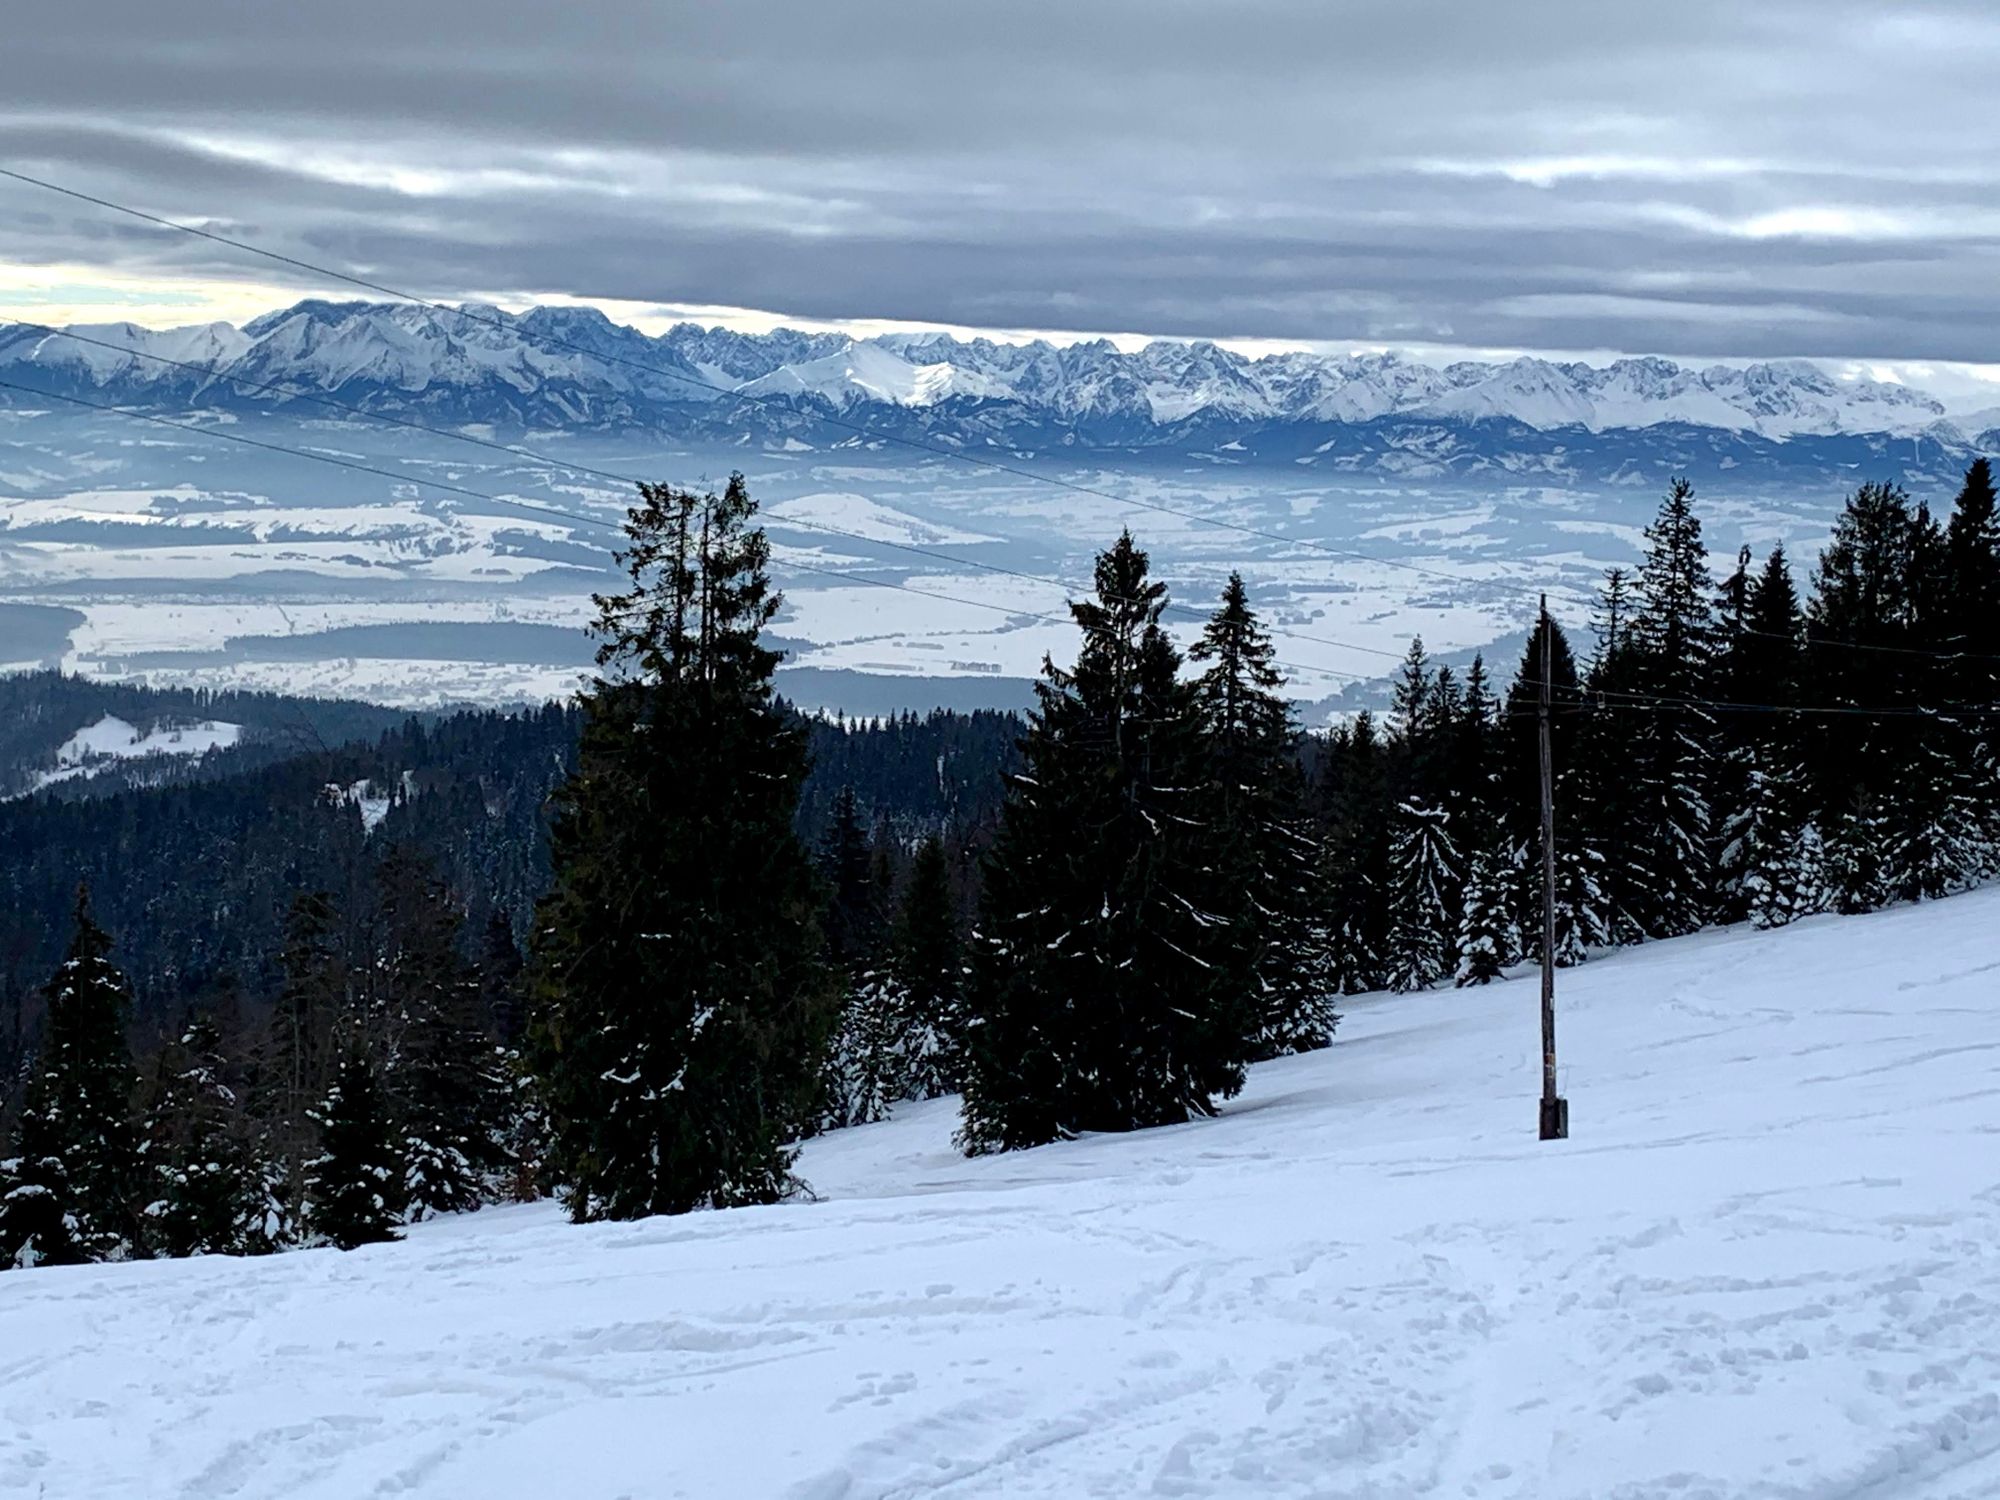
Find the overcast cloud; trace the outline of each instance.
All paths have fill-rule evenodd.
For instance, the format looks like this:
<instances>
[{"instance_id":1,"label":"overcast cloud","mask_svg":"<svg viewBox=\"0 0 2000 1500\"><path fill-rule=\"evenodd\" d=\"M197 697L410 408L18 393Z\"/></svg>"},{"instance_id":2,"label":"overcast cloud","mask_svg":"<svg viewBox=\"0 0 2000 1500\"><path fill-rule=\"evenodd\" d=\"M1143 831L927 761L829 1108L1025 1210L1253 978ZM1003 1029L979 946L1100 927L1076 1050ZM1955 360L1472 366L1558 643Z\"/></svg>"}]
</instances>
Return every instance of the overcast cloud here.
<instances>
[{"instance_id":1,"label":"overcast cloud","mask_svg":"<svg viewBox=\"0 0 2000 1500\"><path fill-rule=\"evenodd\" d=\"M438 296L549 295L771 309L795 317L1314 341L1910 361L2000 362L2000 5L1717 0L1659 4L1128 0L694 5L627 0L572 5L419 0L314 6L11 1L1 48L0 163ZM273 267L0 182L0 261L31 283L36 265L117 287L287 281Z\"/></svg>"}]
</instances>

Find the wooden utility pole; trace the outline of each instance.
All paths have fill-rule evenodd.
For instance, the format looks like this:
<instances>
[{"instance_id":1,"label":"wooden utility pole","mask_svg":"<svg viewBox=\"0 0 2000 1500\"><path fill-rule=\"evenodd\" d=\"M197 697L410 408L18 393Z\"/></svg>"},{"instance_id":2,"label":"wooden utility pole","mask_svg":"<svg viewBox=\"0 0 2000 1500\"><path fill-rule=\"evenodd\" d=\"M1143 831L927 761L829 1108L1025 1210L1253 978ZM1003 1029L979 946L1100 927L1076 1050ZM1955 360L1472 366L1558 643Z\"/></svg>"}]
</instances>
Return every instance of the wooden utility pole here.
<instances>
[{"instance_id":1,"label":"wooden utility pole","mask_svg":"<svg viewBox=\"0 0 2000 1500\"><path fill-rule=\"evenodd\" d=\"M1541 961L1541 1024L1543 1071L1538 1134L1543 1141L1568 1138L1568 1102L1558 1095L1554 1024L1556 862L1555 857L1551 713L1552 701L1552 628L1543 594L1540 612L1539 744L1542 842L1543 925Z\"/></svg>"}]
</instances>

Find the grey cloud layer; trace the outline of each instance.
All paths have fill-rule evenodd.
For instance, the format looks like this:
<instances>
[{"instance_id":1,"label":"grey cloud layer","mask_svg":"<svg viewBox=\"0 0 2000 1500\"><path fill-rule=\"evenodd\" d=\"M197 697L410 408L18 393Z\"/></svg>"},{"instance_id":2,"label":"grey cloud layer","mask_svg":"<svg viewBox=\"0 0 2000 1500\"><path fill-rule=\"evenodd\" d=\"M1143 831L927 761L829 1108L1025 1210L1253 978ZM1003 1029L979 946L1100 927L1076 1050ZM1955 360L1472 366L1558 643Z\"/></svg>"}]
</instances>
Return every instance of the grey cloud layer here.
<instances>
[{"instance_id":1,"label":"grey cloud layer","mask_svg":"<svg viewBox=\"0 0 2000 1500\"><path fill-rule=\"evenodd\" d=\"M9 27L0 160L442 295L516 291L770 307L801 317L887 317L984 325L1747 355L1812 354L1985 361L2000 358L2000 123L1991 102L2000 65L2000 14L1990 4L1917 7L1696 0L1678 5L1357 3L888 5L462 4L236 7L205 3L27 5L28 25ZM272 277L260 266L7 186L0 191L0 259Z\"/></svg>"}]
</instances>

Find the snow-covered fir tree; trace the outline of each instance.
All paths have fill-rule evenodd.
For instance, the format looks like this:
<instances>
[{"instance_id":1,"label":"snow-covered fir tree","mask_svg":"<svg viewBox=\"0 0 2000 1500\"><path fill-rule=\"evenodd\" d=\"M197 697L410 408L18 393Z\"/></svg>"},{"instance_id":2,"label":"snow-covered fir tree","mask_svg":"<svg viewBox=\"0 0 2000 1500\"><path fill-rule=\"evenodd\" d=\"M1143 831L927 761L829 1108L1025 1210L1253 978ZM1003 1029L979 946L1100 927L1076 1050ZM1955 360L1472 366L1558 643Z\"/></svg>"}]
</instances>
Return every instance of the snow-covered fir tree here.
<instances>
[{"instance_id":1,"label":"snow-covered fir tree","mask_svg":"<svg viewBox=\"0 0 2000 1500\"><path fill-rule=\"evenodd\" d=\"M1321 851L1314 883L1316 942L1323 955L1324 986L1330 996L1366 993L1382 987L1387 939L1388 833L1387 746L1377 732L1373 715L1365 710L1329 733L1315 796Z\"/></svg>"},{"instance_id":2,"label":"snow-covered fir tree","mask_svg":"<svg viewBox=\"0 0 2000 1500\"><path fill-rule=\"evenodd\" d=\"M219 1029L211 1018L196 1015L158 1057L145 1115L144 1167L148 1181L147 1234L156 1255L175 1257L208 1254L246 1255L271 1252L281 1244L283 1217L275 1176L258 1154L237 1089L229 1081L230 1068Z\"/></svg>"},{"instance_id":3,"label":"snow-covered fir tree","mask_svg":"<svg viewBox=\"0 0 2000 1500\"><path fill-rule=\"evenodd\" d=\"M1507 880L1495 866L1493 856L1483 849L1470 859L1464 883L1457 946L1459 958L1454 982L1460 987L1484 984L1501 977L1502 969L1520 953L1519 933L1511 916Z\"/></svg>"},{"instance_id":4,"label":"snow-covered fir tree","mask_svg":"<svg viewBox=\"0 0 2000 1500\"><path fill-rule=\"evenodd\" d=\"M333 1042L338 1028L354 1013L357 978L347 947L347 917L328 891L296 893L288 908L278 960L280 985L251 1105L262 1125L261 1152L279 1170L287 1233L302 1219L305 1190L305 1167L317 1147L312 1115L324 1098L339 1056Z\"/></svg>"},{"instance_id":5,"label":"snow-covered fir tree","mask_svg":"<svg viewBox=\"0 0 2000 1500\"><path fill-rule=\"evenodd\" d=\"M44 990L47 1009L44 1039L22 1110L14 1155L0 1167L0 1267L125 1259L150 1254L142 1216L144 1190L139 1138L132 1112L136 1080L126 1035L132 1001L124 975L109 961L111 939L92 917L88 890L79 889L74 910L74 932L65 957Z\"/></svg>"},{"instance_id":6,"label":"snow-covered fir tree","mask_svg":"<svg viewBox=\"0 0 2000 1500\"><path fill-rule=\"evenodd\" d=\"M489 1174L500 1168L504 1084L497 1045L485 1028L479 978L459 953L462 916L450 891L428 863L403 847L391 847L377 869L381 936L376 957L373 1007L380 1021L385 1086L404 1133L408 1210L413 1219L479 1207Z\"/></svg>"},{"instance_id":7,"label":"snow-covered fir tree","mask_svg":"<svg viewBox=\"0 0 2000 1500\"><path fill-rule=\"evenodd\" d=\"M1380 900L1369 879L1350 860L1330 852L1318 884L1326 903L1314 941L1324 955L1323 970L1329 1005L1333 996L1349 996L1371 992L1384 987L1385 959L1376 939L1376 925L1370 911Z\"/></svg>"},{"instance_id":8,"label":"snow-covered fir tree","mask_svg":"<svg viewBox=\"0 0 2000 1500\"><path fill-rule=\"evenodd\" d=\"M1097 559L1095 597L1070 606L1083 635L1073 671L1045 662L1023 755L986 868L970 990L962 1141L970 1152L1016 1149L1095 1130L1125 1130L1213 1113L1216 1099L1240 1088L1257 1010L1236 979L1235 940L1225 916L1202 906L1212 893L1217 831L1203 816L1201 721L1176 650L1159 624L1166 588L1148 576L1147 558L1127 534Z\"/></svg>"},{"instance_id":9,"label":"snow-covered fir tree","mask_svg":"<svg viewBox=\"0 0 2000 1500\"><path fill-rule=\"evenodd\" d=\"M1808 608L1809 636L1822 654L1817 693L1846 712L1820 725L1812 743L1824 819L1828 883L1836 909L1859 912L1893 898L1918 899L1958 888L1990 862L1984 836L1993 792L1979 782L1981 730L1940 708L1965 681L1964 663L1941 652L1960 630L1977 629L1952 604L1953 569L1965 570L1967 589L1979 593L1983 495L1968 473L1964 521L1955 516L1962 554L1954 564L1951 533L1895 484L1863 483L1848 500L1819 559Z\"/></svg>"},{"instance_id":10,"label":"snow-covered fir tree","mask_svg":"<svg viewBox=\"0 0 2000 1500\"><path fill-rule=\"evenodd\" d=\"M1897 794L1890 802L1885 815L1883 880L1889 891L1904 900L1934 900L1967 888L1990 860L1968 760L1977 754L1972 736L1954 726L1934 727L1927 743L1918 741L1904 766Z\"/></svg>"},{"instance_id":11,"label":"snow-covered fir tree","mask_svg":"<svg viewBox=\"0 0 2000 1500\"><path fill-rule=\"evenodd\" d=\"M312 1238L345 1250L401 1238L398 1229L407 1207L406 1164L388 1102L365 1051L359 1045L349 1046L314 1117L320 1133L320 1151L307 1165L305 1227Z\"/></svg>"},{"instance_id":12,"label":"snow-covered fir tree","mask_svg":"<svg viewBox=\"0 0 2000 1500\"><path fill-rule=\"evenodd\" d=\"M825 1128L837 1128L871 1123L886 1118L896 1103L914 1096L914 1065L909 1053L912 1033L908 992L891 972L870 970L856 976L850 985L827 1065Z\"/></svg>"},{"instance_id":13,"label":"snow-covered fir tree","mask_svg":"<svg viewBox=\"0 0 2000 1500\"><path fill-rule=\"evenodd\" d=\"M906 996L906 1092L911 1099L933 1098L959 1088L963 1057L965 951L953 894L950 862L943 840L933 834L917 846L893 931L891 967Z\"/></svg>"},{"instance_id":14,"label":"snow-covered fir tree","mask_svg":"<svg viewBox=\"0 0 2000 1500\"><path fill-rule=\"evenodd\" d=\"M1770 838L1760 845L1746 867L1743 890L1749 921L1758 928L1775 928L1827 909L1829 900L1825 849L1816 825L1788 823L1788 835Z\"/></svg>"},{"instance_id":15,"label":"snow-covered fir tree","mask_svg":"<svg viewBox=\"0 0 2000 1500\"><path fill-rule=\"evenodd\" d=\"M1515 872L1511 869L1505 825L1497 807L1504 789L1503 754L1497 706L1482 656L1475 655L1468 672L1452 733L1448 802L1453 814L1453 834L1465 868L1459 901L1458 964L1453 979L1460 986L1488 983L1520 957L1520 940L1514 913Z\"/></svg>"},{"instance_id":16,"label":"snow-covered fir tree","mask_svg":"<svg viewBox=\"0 0 2000 1500\"><path fill-rule=\"evenodd\" d=\"M1219 834L1207 906L1227 920L1239 984L1258 1008L1254 1054L1265 1058L1327 1045L1334 1023L1326 972L1318 891L1319 841L1306 815L1304 778L1297 756L1297 735L1270 637L1253 610L1241 574L1231 573L1220 603L1188 657L1202 668L1192 684L1205 747L1204 782L1211 802L1206 814Z\"/></svg>"},{"instance_id":17,"label":"snow-covered fir tree","mask_svg":"<svg viewBox=\"0 0 2000 1500\"><path fill-rule=\"evenodd\" d=\"M1708 919L1712 885L1710 800L1715 734L1712 713L1703 705L1715 636L1707 555L1688 480L1676 479L1646 535L1647 550L1636 578L1637 608L1631 624L1631 697L1615 699L1610 711L1631 719L1624 740L1634 811L1630 857L1644 878L1628 895L1628 908L1645 935L1663 937L1693 932Z\"/></svg>"},{"instance_id":18,"label":"snow-covered fir tree","mask_svg":"<svg viewBox=\"0 0 2000 1500\"><path fill-rule=\"evenodd\" d=\"M1449 894L1461 886L1460 856L1449 830L1450 815L1444 809L1407 801L1399 804L1391 840L1391 887L1388 912L1389 942L1385 968L1388 989L1407 993L1427 988L1454 972L1459 918Z\"/></svg>"},{"instance_id":19,"label":"snow-covered fir tree","mask_svg":"<svg viewBox=\"0 0 2000 1500\"><path fill-rule=\"evenodd\" d=\"M549 1165L578 1221L777 1201L795 1189L793 1143L820 1114L824 1052L839 1015L840 985L824 954L818 880L795 829L799 790L806 770L803 734L772 697L777 654L760 639L781 603L768 581L769 545L740 474L719 497L648 484L627 519L626 592L599 598L600 673L586 694L577 769L559 793L551 841L555 884L537 912L529 986L533 1012L530 1051L548 1121Z\"/></svg>"},{"instance_id":20,"label":"snow-covered fir tree","mask_svg":"<svg viewBox=\"0 0 2000 1500\"><path fill-rule=\"evenodd\" d=\"M1885 839L1880 815L1872 799L1864 792L1855 793L1847 806L1836 812L1824 837L1823 854L1825 897L1832 910L1845 914L1856 914L1874 910L1890 900Z\"/></svg>"}]
</instances>

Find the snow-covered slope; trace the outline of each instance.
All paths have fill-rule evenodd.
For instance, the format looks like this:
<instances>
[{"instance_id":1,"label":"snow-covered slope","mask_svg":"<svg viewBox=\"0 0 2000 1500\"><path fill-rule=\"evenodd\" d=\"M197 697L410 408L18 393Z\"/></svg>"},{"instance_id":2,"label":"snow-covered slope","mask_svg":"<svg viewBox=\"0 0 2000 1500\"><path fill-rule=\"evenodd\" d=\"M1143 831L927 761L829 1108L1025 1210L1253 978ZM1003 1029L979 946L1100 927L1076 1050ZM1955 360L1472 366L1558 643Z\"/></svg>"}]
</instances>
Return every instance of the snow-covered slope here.
<instances>
[{"instance_id":1,"label":"snow-covered slope","mask_svg":"<svg viewBox=\"0 0 2000 1500\"><path fill-rule=\"evenodd\" d=\"M116 716L107 715L77 730L56 751L54 768L37 774L29 790L36 790L80 777L87 777L110 766L126 762L183 757L197 757L238 744L243 730L240 725L215 721L162 724L143 730Z\"/></svg>"},{"instance_id":2,"label":"snow-covered slope","mask_svg":"<svg viewBox=\"0 0 2000 1500\"><path fill-rule=\"evenodd\" d=\"M545 1207L484 1211L363 1252L19 1273L0 1278L0 1494L94 1497L702 1497L1369 1496L1814 1499L1992 1495L2000 1485L2000 1004L1995 1004L1997 890L1865 918L1814 920L1775 935L1733 930L1627 952L1563 976L1559 1036L1574 1139L1545 1146L1533 1138L1538 1070L1534 984L1356 1001L1331 1051L1266 1066L1218 1121L969 1162L951 1151L949 1102L812 1143L802 1163L822 1202L576 1229Z\"/></svg>"},{"instance_id":3,"label":"snow-covered slope","mask_svg":"<svg viewBox=\"0 0 2000 1500\"><path fill-rule=\"evenodd\" d=\"M420 306L309 301L246 323L152 332L125 325L77 329L114 350L24 328L0 329L0 368L27 369L54 389L108 392L128 400L200 397L210 403L270 403L209 375L210 370L391 409L425 411L456 419L598 426L637 423L690 427L723 412L740 425L769 428L793 402L833 411L954 409L934 430L963 439L1005 428L1085 427L1085 439L1122 441L1185 424L1358 423L1398 414L1459 424L1501 419L1536 430L1580 427L1597 433L1674 423L1780 439L1803 435L1919 433L1944 419L1944 406L1923 392L1895 383L1838 379L1802 360L1691 369L1660 358L1621 360L1605 366L1524 358L1501 364L1461 362L1440 369L1388 355L1330 357L1294 352L1252 359L1206 342L1159 341L1127 354L1103 339L1063 346L897 333L865 340L784 330L756 337L684 323L655 338L612 323L596 310L543 307L518 316L480 305L463 314ZM1132 424L1092 438L1090 423ZM776 419L759 401L780 398Z\"/></svg>"}]
</instances>

